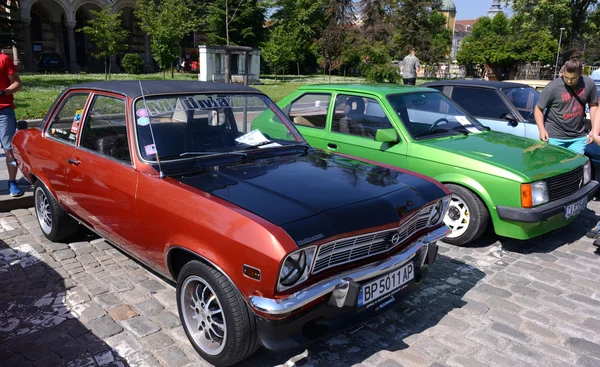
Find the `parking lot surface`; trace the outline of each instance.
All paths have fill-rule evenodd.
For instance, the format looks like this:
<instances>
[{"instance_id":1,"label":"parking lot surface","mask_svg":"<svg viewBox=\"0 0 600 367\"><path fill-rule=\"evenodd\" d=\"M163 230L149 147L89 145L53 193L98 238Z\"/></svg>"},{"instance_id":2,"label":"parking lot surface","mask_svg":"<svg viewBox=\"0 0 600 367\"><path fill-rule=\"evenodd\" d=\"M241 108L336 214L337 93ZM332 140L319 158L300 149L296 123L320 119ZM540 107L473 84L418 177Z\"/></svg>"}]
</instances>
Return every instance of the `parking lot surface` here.
<instances>
[{"instance_id":1,"label":"parking lot surface","mask_svg":"<svg viewBox=\"0 0 600 367\"><path fill-rule=\"evenodd\" d=\"M584 234L600 220L600 203L594 202L569 226L528 242L503 239L490 235L468 247L455 247L440 242L440 253L425 282L401 306L366 324L298 350L276 353L261 349L240 365L247 366L367 366L387 367L410 366L600 366L600 254ZM84 230L73 243L51 243L43 237L32 209L20 209L0 214L0 366L207 366L188 342L177 315L174 287L99 238Z\"/></svg>"}]
</instances>

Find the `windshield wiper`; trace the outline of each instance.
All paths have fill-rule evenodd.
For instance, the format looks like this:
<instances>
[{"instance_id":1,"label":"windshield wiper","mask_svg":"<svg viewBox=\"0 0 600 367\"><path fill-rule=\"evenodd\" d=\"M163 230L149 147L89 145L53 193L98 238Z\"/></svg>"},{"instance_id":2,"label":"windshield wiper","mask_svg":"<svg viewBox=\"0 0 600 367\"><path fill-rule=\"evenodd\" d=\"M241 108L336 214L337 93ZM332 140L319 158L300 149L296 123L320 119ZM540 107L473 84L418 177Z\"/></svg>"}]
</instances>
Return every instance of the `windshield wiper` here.
<instances>
[{"instance_id":1,"label":"windshield wiper","mask_svg":"<svg viewBox=\"0 0 600 367\"><path fill-rule=\"evenodd\" d=\"M243 152L184 152L179 155L180 157L187 156L196 156L204 158L232 155L239 156L247 157L247 154Z\"/></svg>"},{"instance_id":2,"label":"windshield wiper","mask_svg":"<svg viewBox=\"0 0 600 367\"><path fill-rule=\"evenodd\" d=\"M425 131L421 133L415 135L415 137L420 137L430 135L435 135L441 133L446 133L451 131L447 129L434 129L436 130L431 130Z\"/></svg>"}]
</instances>

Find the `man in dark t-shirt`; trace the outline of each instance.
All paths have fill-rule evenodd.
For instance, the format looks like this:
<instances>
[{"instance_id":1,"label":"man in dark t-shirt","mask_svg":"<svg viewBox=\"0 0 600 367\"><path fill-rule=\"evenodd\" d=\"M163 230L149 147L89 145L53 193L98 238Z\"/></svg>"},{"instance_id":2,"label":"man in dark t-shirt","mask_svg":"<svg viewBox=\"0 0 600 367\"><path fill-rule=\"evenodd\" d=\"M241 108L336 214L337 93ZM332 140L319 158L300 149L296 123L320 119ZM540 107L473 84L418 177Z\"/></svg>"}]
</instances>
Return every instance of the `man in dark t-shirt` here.
<instances>
[{"instance_id":1,"label":"man in dark t-shirt","mask_svg":"<svg viewBox=\"0 0 600 367\"><path fill-rule=\"evenodd\" d=\"M593 142L591 129L586 125L585 110L586 102L590 107L590 115L593 121L598 105L598 94L594 82L591 78L581 75L581 61L576 58L565 63L563 76L552 81L543 90L538 100L534 115L540 134L540 140L546 141L550 144L564 147L583 155L586 144ZM546 110L546 116L544 116L544 110Z\"/></svg>"}]
</instances>

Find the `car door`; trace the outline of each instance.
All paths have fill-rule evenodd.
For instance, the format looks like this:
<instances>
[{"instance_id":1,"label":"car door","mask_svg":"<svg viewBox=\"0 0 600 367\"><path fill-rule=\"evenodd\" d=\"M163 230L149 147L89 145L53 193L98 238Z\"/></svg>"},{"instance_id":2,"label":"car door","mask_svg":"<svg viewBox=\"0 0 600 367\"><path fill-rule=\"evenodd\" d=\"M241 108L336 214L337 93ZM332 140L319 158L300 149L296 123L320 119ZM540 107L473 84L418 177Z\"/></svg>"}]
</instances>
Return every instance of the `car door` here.
<instances>
[{"instance_id":1,"label":"car door","mask_svg":"<svg viewBox=\"0 0 600 367\"><path fill-rule=\"evenodd\" d=\"M71 207L69 197L66 176L66 172L68 168L67 160L75 149L77 132L90 95L90 92L69 92L63 99L56 110L50 117L50 122L45 130L44 139L39 143L42 145L40 151L44 155L39 157L40 161L38 165L42 172L42 179L55 196L58 202L69 211Z\"/></svg>"},{"instance_id":2,"label":"car door","mask_svg":"<svg viewBox=\"0 0 600 367\"><path fill-rule=\"evenodd\" d=\"M525 136L525 124L518 122L508 121L505 117L509 114L513 114L513 116L520 120L520 116L515 116L509 107L495 89L464 86L454 86L450 98L470 114L476 118L484 125L489 127L493 130L512 134L520 136Z\"/></svg>"},{"instance_id":3,"label":"car door","mask_svg":"<svg viewBox=\"0 0 600 367\"><path fill-rule=\"evenodd\" d=\"M400 167L405 167L406 163L407 144L400 137L397 130L392 124L381 103L376 98L352 94L336 94L334 106L330 112L329 125L325 136L326 144L325 148L330 151L368 159ZM378 129L393 129L400 140L396 143L379 142L375 140L375 135Z\"/></svg>"},{"instance_id":4,"label":"car door","mask_svg":"<svg viewBox=\"0 0 600 367\"><path fill-rule=\"evenodd\" d=\"M138 173L132 163L126 121L126 103L124 97L105 94L94 94L79 134L79 144L69 157L69 169L67 169L67 182L73 209L76 215L85 221L104 237L127 248L133 245L130 241L141 229L137 218L136 205L136 192L138 181Z\"/></svg>"},{"instance_id":5,"label":"car door","mask_svg":"<svg viewBox=\"0 0 600 367\"><path fill-rule=\"evenodd\" d=\"M285 109L285 113L311 145L316 148L325 149L326 145L325 136L327 119L331 98L331 93L324 93L306 92L289 104Z\"/></svg>"}]
</instances>

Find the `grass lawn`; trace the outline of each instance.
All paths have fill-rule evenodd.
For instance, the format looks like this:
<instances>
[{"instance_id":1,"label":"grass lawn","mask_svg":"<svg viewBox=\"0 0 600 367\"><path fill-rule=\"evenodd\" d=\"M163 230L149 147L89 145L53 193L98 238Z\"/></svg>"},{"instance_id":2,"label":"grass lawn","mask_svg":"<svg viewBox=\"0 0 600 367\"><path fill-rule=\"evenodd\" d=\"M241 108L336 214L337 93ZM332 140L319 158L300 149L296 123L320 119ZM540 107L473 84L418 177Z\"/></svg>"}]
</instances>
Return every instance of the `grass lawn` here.
<instances>
[{"instance_id":1,"label":"grass lawn","mask_svg":"<svg viewBox=\"0 0 600 367\"><path fill-rule=\"evenodd\" d=\"M104 80L104 74L22 74L23 89L15 95L15 102L17 119L35 119L44 117L54 100L66 87L80 83ZM330 83L365 83L365 78L332 76L329 82L329 77L321 75L305 76L283 76L278 76L277 81L273 75L261 75L261 85L252 85L266 94L276 102L305 84ZM137 75L129 74L115 74L111 76L111 80L162 80L162 73ZM197 74L174 74L175 80L197 80ZM166 74L166 79L171 80L170 73ZM418 83L426 80L418 80Z\"/></svg>"}]
</instances>

